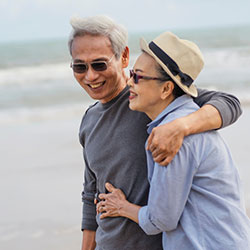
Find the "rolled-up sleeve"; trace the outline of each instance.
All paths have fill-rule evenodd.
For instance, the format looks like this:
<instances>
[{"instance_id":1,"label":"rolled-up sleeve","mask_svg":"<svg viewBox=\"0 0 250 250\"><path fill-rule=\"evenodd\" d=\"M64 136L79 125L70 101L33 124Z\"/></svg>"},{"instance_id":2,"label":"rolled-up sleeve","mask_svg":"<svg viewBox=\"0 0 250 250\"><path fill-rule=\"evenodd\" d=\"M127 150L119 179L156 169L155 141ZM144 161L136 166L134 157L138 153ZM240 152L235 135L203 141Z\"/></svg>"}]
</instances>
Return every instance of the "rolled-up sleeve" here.
<instances>
[{"instance_id":1,"label":"rolled-up sleeve","mask_svg":"<svg viewBox=\"0 0 250 250\"><path fill-rule=\"evenodd\" d=\"M148 210L148 206L145 206L140 208L138 216L139 222L140 227L144 230L146 234L150 235L157 234L161 232L162 232L153 222L151 219L151 215L150 215Z\"/></svg>"},{"instance_id":2,"label":"rolled-up sleeve","mask_svg":"<svg viewBox=\"0 0 250 250\"><path fill-rule=\"evenodd\" d=\"M148 204L140 209L138 217L140 227L143 229L146 234L157 234L161 232L170 231L176 229L190 192L194 175L197 169L197 163L188 143L184 140L182 147L172 161L166 168L156 163L154 165L154 169L150 184L150 188Z\"/></svg>"},{"instance_id":3,"label":"rolled-up sleeve","mask_svg":"<svg viewBox=\"0 0 250 250\"><path fill-rule=\"evenodd\" d=\"M239 118L242 113L241 105L239 100L238 99L238 98L233 95L218 91L210 91L203 89L199 89L198 87L198 97L194 98L194 100L200 107L206 104L212 105L213 106L217 109L221 116L222 120L222 128L232 124Z\"/></svg>"}]
</instances>

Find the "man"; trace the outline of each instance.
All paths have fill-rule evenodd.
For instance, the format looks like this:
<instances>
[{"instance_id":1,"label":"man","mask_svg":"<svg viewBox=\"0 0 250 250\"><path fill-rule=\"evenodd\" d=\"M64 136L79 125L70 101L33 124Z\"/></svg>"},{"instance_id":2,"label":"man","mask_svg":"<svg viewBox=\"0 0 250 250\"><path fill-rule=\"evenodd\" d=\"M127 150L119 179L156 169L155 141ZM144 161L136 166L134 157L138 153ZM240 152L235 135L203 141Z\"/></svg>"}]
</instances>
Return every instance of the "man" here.
<instances>
[{"instance_id":1,"label":"man","mask_svg":"<svg viewBox=\"0 0 250 250\"><path fill-rule=\"evenodd\" d=\"M161 235L147 236L136 223L124 218L108 218L101 220L96 214L94 199L96 194L105 192L105 183L109 182L118 188L122 189L129 201L142 206L147 204L148 193L147 168L144 146L147 136L146 126L150 121L146 115L129 109L128 104L129 93L126 84L126 77L124 70L129 64L129 50L127 46L127 31L107 17L100 16L81 19L72 19L71 23L73 30L69 39L69 47L72 58L72 68L76 79L79 83L90 96L98 101L87 110L82 120L79 137L84 150L85 170L84 190L82 194L83 206L82 228L83 232L82 250L97 249L114 250L118 249L155 250L162 249L161 240ZM239 102L235 97L220 93L199 90L199 95L195 100L202 108L190 115L176 120L168 124L153 130L149 139L149 147L156 162L165 165L171 160L180 147L184 136L228 125L235 121L241 113Z\"/></svg>"}]
</instances>

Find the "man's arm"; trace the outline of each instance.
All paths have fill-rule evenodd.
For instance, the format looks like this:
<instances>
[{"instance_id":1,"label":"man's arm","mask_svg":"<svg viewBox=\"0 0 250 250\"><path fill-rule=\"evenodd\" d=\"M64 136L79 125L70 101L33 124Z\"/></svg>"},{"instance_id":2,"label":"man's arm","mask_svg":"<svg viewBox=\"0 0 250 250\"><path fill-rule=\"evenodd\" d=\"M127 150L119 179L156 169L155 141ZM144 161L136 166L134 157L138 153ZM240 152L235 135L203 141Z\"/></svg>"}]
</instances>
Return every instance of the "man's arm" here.
<instances>
[{"instance_id":1,"label":"man's arm","mask_svg":"<svg viewBox=\"0 0 250 250\"><path fill-rule=\"evenodd\" d=\"M82 247L81 250L94 250L96 246L95 237L96 232L94 231L88 230L84 230L83 233L82 243Z\"/></svg>"},{"instance_id":2,"label":"man's arm","mask_svg":"<svg viewBox=\"0 0 250 250\"><path fill-rule=\"evenodd\" d=\"M97 229L96 216L96 208L94 202L95 195L96 191L96 178L94 173L90 170L84 150L85 171L84 176L84 190L82 193L83 208L82 213L82 229L83 233L82 244L82 250L90 250L95 249L96 244L95 239L95 230Z\"/></svg>"},{"instance_id":3,"label":"man's arm","mask_svg":"<svg viewBox=\"0 0 250 250\"><path fill-rule=\"evenodd\" d=\"M199 96L193 100L202 108L187 116L177 119L167 124L154 128L151 133L148 139L148 145L147 149L151 151L155 162L156 162L163 166L169 164L181 147L184 137L191 134L198 133L227 126L235 122L241 114L242 112L239 100L235 96L220 92L198 89Z\"/></svg>"},{"instance_id":4,"label":"man's arm","mask_svg":"<svg viewBox=\"0 0 250 250\"><path fill-rule=\"evenodd\" d=\"M205 105L210 105L216 108L219 113L221 117L221 123L222 121L221 127L225 127L234 123L239 117L242 113L240 102L235 96L222 92L214 91L210 91L203 89L198 89L198 97L193 100L201 107Z\"/></svg>"}]
</instances>

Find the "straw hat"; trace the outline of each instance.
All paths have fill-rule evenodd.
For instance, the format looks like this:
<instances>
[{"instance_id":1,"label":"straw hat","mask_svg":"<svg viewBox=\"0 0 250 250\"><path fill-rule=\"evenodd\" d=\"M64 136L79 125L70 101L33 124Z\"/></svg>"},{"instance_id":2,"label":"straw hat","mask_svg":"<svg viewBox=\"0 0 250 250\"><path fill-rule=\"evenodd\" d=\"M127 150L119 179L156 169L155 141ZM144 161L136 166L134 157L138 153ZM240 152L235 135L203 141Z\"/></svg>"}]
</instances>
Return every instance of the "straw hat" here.
<instances>
[{"instance_id":1,"label":"straw hat","mask_svg":"<svg viewBox=\"0 0 250 250\"><path fill-rule=\"evenodd\" d=\"M140 46L142 50L146 52L154 58L161 66L166 72L184 92L194 97L198 96L197 90L193 82L195 80L202 69L204 64L203 57L200 50L197 45L190 41L181 39L177 37L177 36L170 32L165 32L156 38L148 44L142 37L140 41Z\"/></svg>"}]
</instances>

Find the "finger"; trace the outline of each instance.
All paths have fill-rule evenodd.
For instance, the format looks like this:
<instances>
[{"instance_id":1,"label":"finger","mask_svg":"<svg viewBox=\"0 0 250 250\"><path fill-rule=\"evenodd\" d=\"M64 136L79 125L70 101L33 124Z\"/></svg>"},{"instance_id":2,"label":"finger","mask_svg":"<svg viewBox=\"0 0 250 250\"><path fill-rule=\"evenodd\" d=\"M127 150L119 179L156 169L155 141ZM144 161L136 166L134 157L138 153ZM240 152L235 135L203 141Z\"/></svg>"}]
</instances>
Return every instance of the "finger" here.
<instances>
[{"instance_id":1,"label":"finger","mask_svg":"<svg viewBox=\"0 0 250 250\"><path fill-rule=\"evenodd\" d=\"M97 207L96 209L96 214L98 215L100 213Z\"/></svg>"},{"instance_id":2,"label":"finger","mask_svg":"<svg viewBox=\"0 0 250 250\"><path fill-rule=\"evenodd\" d=\"M97 209L97 212L98 214L102 212L102 207L99 206Z\"/></svg>"},{"instance_id":3,"label":"finger","mask_svg":"<svg viewBox=\"0 0 250 250\"><path fill-rule=\"evenodd\" d=\"M108 212L106 210L106 207L102 206L99 206L101 207L98 207L97 212L97 214Z\"/></svg>"},{"instance_id":4,"label":"finger","mask_svg":"<svg viewBox=\"0 0 250 250\"><path fill-rule=\"evenodd\" d=\"M153 137L153 133L152 131L150 135L149 135L146 149L149 150L150 150L150 149L152 142Z\"/></svg>"},{"instance_id":5,"label":"finger","mask_svg":"<svg viewBox=\"0 0 250 250\"><path fill-rule=\"evenodd\" d=\"M158 156L153 157L153 160L158 163L160 163L168 157L168 155L166 156L167 155L163 153L161 154L156 155Z\"/></svg>"},{"instance_id":6,"label":"finger","mask_svg":"<svg viewBox=\"0 0 250 250\"><path fill-rule=\"evenodd\" d=\"M155 139L152 139L152 141L150 145L148 146L148 150L151 150L149 151L154 152L158 147L158 142L157 144Z\"/></svg>"},{"instance_id":7,"label":"finger","mask_svg":"<svg viewBox=\"0 0 250 250\"><path fill-rule=\"evenodd\" d=\"M105 185L106 189L110 192L112 193L116 188L111 184L107 182Z\"/></svg>"},{"instance_id":8,"label":"finger","mask_svg":"<svg viewBox=\"0 0 250 250\"><path fill-rule=\"evenodd\" d=\"M97 214L98 213L100 213L100 208L99 203L96 207Z\"/></svg>"},{"instance_id":9,"label":"finger","mask_svg":"<svg viewBox=\"0 0 250 250\"><path fill-rule=\"evenodd\" d=\"M155 151L157 148L157 147L154 143L153 145L153 141L150 146L148 148L149 151L151 151L151 153Z\"/></svg>"},{"instance_id":10,"label":"finger","mask_svg":"<svg viewBox=\"0 0 250 250\"><path fill-rule=\"evenodd\" d=\"M107 194L103 193L102 193L98 195L99 199L104 200L107 198Z\"/></svg>"},{"instance_id":11,"label":"finger","mask_svg":"<svg viewBox=\"0 0 250 250\"><path fill-rule=\"evenodd\" d=\"M106 208L103 206L99 208L99 212L103 213L106 212Z\"/></svg>"},{"instance_id":12,"label":"finger","mask_svg":"<svg viewBox=\"0 0 250 250\"><path fill-rule=\"evenodd\" d=\"M154 158L159 156L162 157L162 156L165 152L165 158L166 156L166 152L163 148L157 147L159 148L156 148L151 151L153 159Z\"/></svg>"},{"instance_id":13,"label":"finger","mask_svg":"<svg viewBox=\"0 0 250 250\"><path fill-rule=\"evenodd\" d=\"M111 212L109 211L105 211L107 212L103 212L100 216L100 219L103 219L109 217L118 217L116 216Z\"/></svg>"},{"instance_id":14,"label":"finger","mask_svg":"<svg viewBox=\"0 0 250 250\"><path fill-rule=\"evenodd\" d=\"M103 201L101 201L97 203L96 208L98 209L103 206L105 206L105 202Z\"/></svg>"},{"instance_id":15,"label":"finger","mask_svg":"<svg viewBox=\"0 0 250 250\"><path fill-rule=\"evenodd\" d=\"M106 211L104 214L103 212L100 216L100 219L104 219L104 218L108 217L108 213Z\"/></svg>"},{"instance_id":16,"label":"finger","mask_svg":"<svg viewBox=\"0 0 250 250\"><path fill-rule=\"evenodd\" d=\"M172 161L173 157L171 156L172 157L169 156L167 157L163 160L160 162L158 163L162 166L166 166Z\"/></svg>"}]
</instances>

